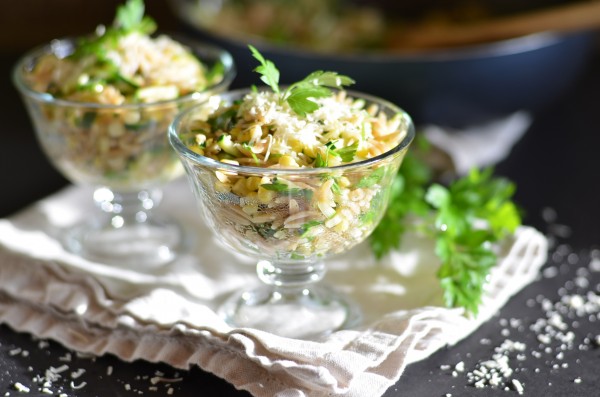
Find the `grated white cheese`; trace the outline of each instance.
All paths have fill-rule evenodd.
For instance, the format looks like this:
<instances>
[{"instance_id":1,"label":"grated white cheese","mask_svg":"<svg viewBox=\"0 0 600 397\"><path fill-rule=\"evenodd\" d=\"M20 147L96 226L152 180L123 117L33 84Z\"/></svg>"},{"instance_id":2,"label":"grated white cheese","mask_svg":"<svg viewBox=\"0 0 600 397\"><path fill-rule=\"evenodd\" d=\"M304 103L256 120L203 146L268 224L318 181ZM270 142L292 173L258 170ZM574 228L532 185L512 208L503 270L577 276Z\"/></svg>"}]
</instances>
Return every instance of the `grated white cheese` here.
<instances>
[{"instance_id":1,"label":"grated white cheese","mask_svg":"<svg viewBox=\"0 0 600 397\"><path fill-rule=\"evenodd\" d=\"M75 390L78 390L84 388L87 384L86 382L82 382L79 384L75 384L72 380L70 383L70 387Z\"/></svg>"},{"instance_id":2,"label":"grated white cheese","mask_svg":"<svg viewBox=\"0 0 600 397\"><path fill-rule=\"evenodd\" d=\"M14 384L14 388L18 391L24 393L28 393L30 392L30 388L24 385L19 382L17 382Z\"/></svg>"},{"instance_id":3,"label":"grated white cheese","mask_svg":"<svg viewBox=\"0 0 600 397\"><path fill-rule=\"evenodd\" d=\"M78 378L86 372L86 370L82 368L79 368L77 371L71 372L71 377L72 379L76 379Z\"/></svg>"},{"instance_id":4,"label":"grated white cheese","mask_svg":"<svg viewBox=\"0 0 600 397\"><path fill-rule=\"evenodd\" d=\"M165 378L161 376L155 376L150 379L150 381L153 385L159 383L159 382L170 383L180 382L184 379L182 378Z\"/></svg>"},{"instance_id":5,"label":"grated white cheese","mask_svg":"<svg viewBox=\"0 0 600 397\"><path fill-rule=\"evenodd\" d=\"M21 348L16 348L9 351L9 353L10 356L15 356L19 354L21 354L22 350Z\"/></svg>"},{"instance_id":6,"label":"grated white cheese","mask_svg":"<svg viewBox=\"0 0 600 397\"><path fill-rule=\"evenodd\" d=\"M524 388L520 381L516 379L512 379L512 384L517 392L518 392L518 394L522 395L524 391Z\"/></svg>"}]
</instances>

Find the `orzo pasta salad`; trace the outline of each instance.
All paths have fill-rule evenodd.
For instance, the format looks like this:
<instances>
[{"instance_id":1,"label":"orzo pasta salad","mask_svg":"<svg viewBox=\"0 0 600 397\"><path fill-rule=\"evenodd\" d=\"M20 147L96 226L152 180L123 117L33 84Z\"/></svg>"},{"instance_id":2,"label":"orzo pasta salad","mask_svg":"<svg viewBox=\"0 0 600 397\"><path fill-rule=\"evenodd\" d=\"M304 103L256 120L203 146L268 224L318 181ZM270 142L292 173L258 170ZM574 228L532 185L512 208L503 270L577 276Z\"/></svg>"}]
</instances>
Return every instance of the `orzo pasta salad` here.
<instances>
[{"instance_id":1,"label":"orzo pasta salad","mask_svg":"<svg viewBox=\"0 0 600 397\"><path fill-rule=\"evenodd\" d=\"M182 173L180 164L168 144L166 134L169 123L182 108L208 96L212 88L223 82L226 67L217 56L208 63L198 58L191 48L166 35L153 36L156 26L153 20L144 14L143 0L130 0L118 8L113 26L99 26L93 35L76 39L55 40L40 51L22 73L21 79L30 96L41 98L40 108L34 112L44 118L44 129L38 134L50 156L70 180L98 185L106 185L122 190L134 190L162 183Z\"/></svg>"},{"instance_id":2,"label":"orzo pasta salad","mask_svg":"<svg viewBox=\"0 0 600 397\"><path fill-rule=\"evenodd\" d=\"M100 24L93 35L76 40L73 48L46 54L38 59L35 67L26 78L32 89L39 92L49 93L56 98L72 101L113 105L121 105L131 103L148 103L172 99L202 90L221 77L214 71L208 71L206 67L186 46L166 35L153 36L156 26L152 19L144 15L144 8L142 0L131 0L119 8L113 25L107 27Z\"/></svg>"},{"instance_id":3,"label":"orzo pasta salad","mask_svg":"<svg viewBox=\"0 0 600 397\"><path fill-rule=\"evenodd\" d=\"M408 133L410 121L407 115L394 106L362 94L353 95L342 88L354 82L333 72L314 72L305 79L282 89L278 85L279 73L273 64L250 47L261 64L257 69L271 90L248 90L225 101L216 96L180 128L178 137L187 148L196 154L227 164L224 168L209 171L209 177L203 166L188 169L193 178L201 179L202 197L215 200L204 208L215 227L232 229L234 235L232 240L242 240L244 247L265 256L283 259L301 259L341 252L361 241L371 232L383 213L392 180L408 145L398 150ZM388 157L382 155L394 150L399 151Z\"/></svg>"}]
</instances>

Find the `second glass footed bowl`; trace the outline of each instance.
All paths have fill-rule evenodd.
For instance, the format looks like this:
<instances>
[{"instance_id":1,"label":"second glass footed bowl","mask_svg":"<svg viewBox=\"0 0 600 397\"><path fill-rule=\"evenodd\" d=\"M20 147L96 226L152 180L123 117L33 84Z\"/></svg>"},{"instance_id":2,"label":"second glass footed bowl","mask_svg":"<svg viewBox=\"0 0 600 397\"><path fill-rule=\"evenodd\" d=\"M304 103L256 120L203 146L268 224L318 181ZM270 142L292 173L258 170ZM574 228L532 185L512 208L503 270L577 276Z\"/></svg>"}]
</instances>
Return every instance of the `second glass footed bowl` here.
<instances>
[{"instance_id":1,"label":"second glass footed bowl","mask_svg":"<svg viewBox=\"0 0 600 397\"><path fill-rule=\"evenodd\" d=\"M192 150L185 137L210 117L209 104L199 105L181 113L170 127L169 138L184 165L204 219L225 245L237 252L257 260L257 272L263 286L237 292L221 306L220 313L229 324L236 327L251 327L290 337L310 338L356 325L360 318L360 310L351 301L332 289L319 284L326 271L324 260L333 255L344 253L367 238L380 221L387 207L393 180L414 136L414 127L409 116L393 104L364 94L349 92L349 96L365 102L365 108L375 105L382 120L395 118L404 134L391 150L363 161L331 167L277 168L260 167L250 161L247 166L207 157ZM239 90L220 95L221 100L230 103L242 99L249 90Z\"/></svg>"},{"instance_id":2,"label":"second glass footed bowl","mask_svg":"<svg viewBox=\"0 0 600 397\"><path fill-rule=\"evenodd\" d=\"M230 54L223 49L178 38L207 68L220 70L223 76L207 84L205 89L165 100L165 93L152 87L146 91L152 98L141 102L105 103L90 100L86 95L87 90L101 92L110 98L110 92L99 84L94 86L92 81L75 81L70 84L80 84L80 99L63 99L37 89L31 76L33 71L43 74L58 74L59 70L48 67L49 62L42 63L52 55L62 59L75 51L78 41L74 39L55 40L24 55L13 70L13 81L25 103L41 147L54 166L73 183L94 187L93 200L98 210L87 215L87 219L71 228L62 237L65 248L88 259L112 265L148 268L162 265L173 260L183 248L185 237L177 222L166 217L157 216L153 211L161 201L163 185L184 173L183 169L167 138L167 129L177 113L227 89L235 74L234 64ZM71 70L74 80L77 70Z\"/></svg>"}]
</instances>

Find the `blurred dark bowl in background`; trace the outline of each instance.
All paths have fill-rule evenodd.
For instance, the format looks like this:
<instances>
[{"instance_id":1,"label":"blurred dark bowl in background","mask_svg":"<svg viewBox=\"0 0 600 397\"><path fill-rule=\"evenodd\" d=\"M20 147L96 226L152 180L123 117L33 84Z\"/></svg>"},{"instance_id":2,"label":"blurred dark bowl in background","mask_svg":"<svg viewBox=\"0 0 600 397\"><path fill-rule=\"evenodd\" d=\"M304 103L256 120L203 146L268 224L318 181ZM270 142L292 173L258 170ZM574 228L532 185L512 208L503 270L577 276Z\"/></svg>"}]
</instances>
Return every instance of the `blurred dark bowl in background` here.
<instances>
[{"instance_id":1,"label":"blurred dark bowl in background","mask_svg":"<svg viewBox=\"0 0 600 397\"><path fill-rule=\"evenodd\" d=\"M197 0L171 0L170 5L185 31L200 39L218 44L231 52L238 66L238 75L234 86L259 85L258 75L252 71L257 64L246 47L249 43L255 46L280 69L282 83L291 83L304 77L313 70L330 70L351 76L358 82L352 88L388 99L408 111L418 123L431 123L458 128L492 120L519 110L539 111L558 99L573 84L584 67L592 48L595 36L592 32L562 33L542 32L507 40L445 49L397 53L375 52L344 54L326 53L296 48L292 45L282 46L249 37L247 41L216 34L200 25L187 8Z\"/></svg>"}]
</instances>

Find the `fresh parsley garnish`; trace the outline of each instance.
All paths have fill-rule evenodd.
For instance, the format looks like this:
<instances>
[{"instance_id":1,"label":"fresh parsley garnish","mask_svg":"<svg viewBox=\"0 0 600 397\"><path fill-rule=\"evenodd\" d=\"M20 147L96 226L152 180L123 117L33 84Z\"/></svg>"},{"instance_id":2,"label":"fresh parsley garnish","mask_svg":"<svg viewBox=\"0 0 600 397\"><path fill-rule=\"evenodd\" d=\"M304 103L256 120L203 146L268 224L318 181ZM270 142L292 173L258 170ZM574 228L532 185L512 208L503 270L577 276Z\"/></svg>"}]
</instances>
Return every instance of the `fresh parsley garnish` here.
<instances>
[{"instance_id":1,"label":"fresh parsley garnish","mask_svg":"<svg viewBox=\"0 0 600 397\"><path fill-rule=\"evenodd\" d=\"M114 27L128 33L130 32L137 31L146 34L150 34L154 32L156 28L155 22L149 17L144 15L145 11L145 6L143 0L128 0L125 4L118 7L114 23L113 22Z\"/></svg>"},{"instance_id":2,"label":"fresh parsley garnish","mask_svg":"<svg viewBox=\"0 0 600 397\"><path fill-rule=\"evenodd\" d=\"M300 116L304 116L309 113L313 112L319 108L319 104L314 99L332 96L331 88L340 89L355 83L350 77L340 75L336 72L324 71L314 71L302 80L294 83L287 87L285 91L281 92L279 85L280 73L272 61L265 59L255 47L249 44L249 48L254 58L258 60L260 65L253 70L257 72L261 75L261 80L265 83L276 93L280 94L280 102L287 102L291 109Z\"/></svg>"},{"instance_id":3,"label":"fresh parsley garnish","mask_svg":"<svg viewBox=\"0 0 600 397\"><path fill-rule=\"evenodd\" d=\"M315 158L314 165L317 168L328 167L329 165L328 160L330 156L335 156L340 158L344 163L352 162L356 153L358 149L358 141L349 146L343 147L339 149L335 146L335 142L329 142L325 144L326 148L325 156L322 156L320 152L317 153Z\"/></svg>"},{"instance_id":4,"label":"fresh parsley garnish","mask_svg":"<svg viewBox=\"0 0 600 397\"><path fill-rule=\"evenodd\" d=\"M300 229L300 234L302 237L306 237L309 232L313 227L318 226L323 224L323 221L312 220L305 223L304 223Z\"/></svg>"},{"instance_id":5,"label":"fresh parsley garnish","mask_svg":"<svg viewBox=\"0 0 600 397\"><path fill-rule=\"evenodd\" d=\"M358 149L358 141L353 144L336 150L335 153L341 158L343 162L352 162L356 153Z\"/></svg>"},{"instance_id":6,"label":"fresh parsley garnish","mask_svg":"<svg viewBox=\"0 0 600 397\"><path fill-rule=\"evenodd\" d=\"M261 75L261 80L266 84L271 87L272 90L277 93L279 92L279 85L280 72L276 67L273 62L265 59L262 55L256 48L249 44L249 48L254 58L260 62L260 66L257 67L253 70Z\"/></svg>"},{"instance_id":7,"label":"fresh parsley garnish","mask_svg":"<svg viewBox=\"0 0 600 397\"><path fill-rule=\"evenodd\" d=\"M261 184L261 185L264 189L277 192L286 192L290 190L290 188L287 184L280 182L276 179L275 179L271 182L273 183L269 183Z\"/></svg>"},{"instance_id":8,"label":"fresh parsley garnish","mask_svg":"<svg viewBox=\"0 0 600 397\"><path fill-rule=\"evenodd\" d=\"M435 252L441 262L437 275L444 292L445 304L450 307L464 307L467 313L477 314L486 281L491 269L498 261L491 245L514 232L521 223L521 218L517 207L512 200L516 186L506 179L494 176L491 167L484 170L473 169L468 175L456 179L446 186L433 182L432 170L420 159L408 153L392 187L390 203L383 219L370 237L370 244L376 257L380 258L391 250L400 246L402 235L409 230L415 230L428 235L435 240Z\"/></svg>"},{"instance_id":9,"label":"fresh parsley garnish","mask_svg":"<svg viewBox=\"0 0 600 397\"><path fill-rule=\"evenodd\" d=\"M286 183L281 182L276 178L270 183L261 184L260 186L265 189L271 191L297 197L309 201L311 200L313 195L313 191L309 189L302 189L297 187L291 186Z\"/></svg>"},{"instance_id":10,"label":"fresh parsley garnish","mask_svg":"<svg viewBox=\"0 0 600 397\"><path fill-rule=\"evenodd\" d=\"M112 26L104 27L100 31L101 33L95 36L83 38L79 42L76 50L71 56L75 58L79 58L91 55L96 56L100 61L105 60L110 62L106 56L108 50L106 49L116 46L119 38L133 32L150 35L156 30L157 26L154 20L148 16L144 16L145 8L143 0L128 0L125 4L118 6Z\"/></svg>"},{"instance_id":11,"label":"fresh parsley garnish","mask_svg":"<svg viewBox=\"0 0 600 397\"><path fill-rule=\"evenodd\" d=\"M357 184L357 188L369 188L373 186L381 181L385 173L385 167L380 167L361 179Z\"/></svg>"}]
</instances>

